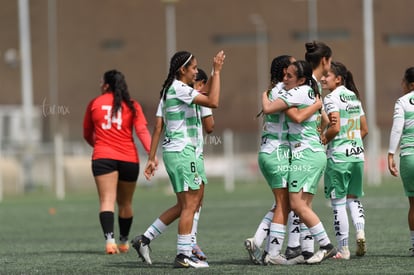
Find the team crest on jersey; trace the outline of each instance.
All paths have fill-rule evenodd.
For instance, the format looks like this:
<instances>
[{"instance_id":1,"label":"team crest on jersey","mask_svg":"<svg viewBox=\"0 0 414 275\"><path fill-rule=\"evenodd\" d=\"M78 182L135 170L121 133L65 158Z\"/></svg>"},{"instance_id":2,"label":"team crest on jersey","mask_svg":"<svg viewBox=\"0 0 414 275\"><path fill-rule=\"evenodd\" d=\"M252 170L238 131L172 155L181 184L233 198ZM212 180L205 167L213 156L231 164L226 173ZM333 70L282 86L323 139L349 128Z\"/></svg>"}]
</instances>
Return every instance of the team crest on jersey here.
<instances>
[{"instance_id":1,"label":"team crest on jersey","mask_svg":"<svg viewBox=\"0 0 414 275\"><path fill-rule=\"evenodd\" d=\"M409 103L412 105L414 105L414 97L412 97L409 99Z\"/></svg>"}]
</instances>

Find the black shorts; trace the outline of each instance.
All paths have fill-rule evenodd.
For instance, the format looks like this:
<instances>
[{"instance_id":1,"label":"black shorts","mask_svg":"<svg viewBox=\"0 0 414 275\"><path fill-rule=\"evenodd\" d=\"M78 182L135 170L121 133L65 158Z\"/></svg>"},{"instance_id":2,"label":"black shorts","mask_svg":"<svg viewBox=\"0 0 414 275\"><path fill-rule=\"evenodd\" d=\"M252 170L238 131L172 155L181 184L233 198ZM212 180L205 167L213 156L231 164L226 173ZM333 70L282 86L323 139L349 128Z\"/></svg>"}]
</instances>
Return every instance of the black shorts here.
<instances>
[{"instance_id":1,"label":"black shorts","mask_svg":"<svg viewBox=\"0 0 414 275\"><path fill-rule=\"evenodd\" d=\"M98 176L116 171L118 171L119 174L118 179L124 181L132 181L136 182L138 178L139 170L139 163L128 162L110 159L97 159L92 161L92 168L93 176Z\"/></svg>"}]
</instances>

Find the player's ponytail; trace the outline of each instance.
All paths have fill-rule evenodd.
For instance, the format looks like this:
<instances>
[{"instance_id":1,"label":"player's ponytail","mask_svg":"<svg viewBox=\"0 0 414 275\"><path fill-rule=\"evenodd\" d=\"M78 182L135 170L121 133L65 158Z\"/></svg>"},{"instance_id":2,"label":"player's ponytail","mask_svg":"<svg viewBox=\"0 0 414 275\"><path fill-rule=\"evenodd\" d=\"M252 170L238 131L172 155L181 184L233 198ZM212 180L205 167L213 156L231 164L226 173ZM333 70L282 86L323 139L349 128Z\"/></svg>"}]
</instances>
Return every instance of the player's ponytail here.
<instances>
[{"instance_id":1,"label":"player's ponytail","mask_svg":"<svg viewBox=\"0 0 414 275\"><path fill-rule=\"evenodd\" d=\"M172 84L174 80L175 79L179 77L181 67L187 67L191 64L191 60L195 57L190 53L185 51L179 51L173 55L170 61L169 73L164 83L160 92L160 98L166 99L166 95L168 90Z\"/></svg>"}]
</instances>

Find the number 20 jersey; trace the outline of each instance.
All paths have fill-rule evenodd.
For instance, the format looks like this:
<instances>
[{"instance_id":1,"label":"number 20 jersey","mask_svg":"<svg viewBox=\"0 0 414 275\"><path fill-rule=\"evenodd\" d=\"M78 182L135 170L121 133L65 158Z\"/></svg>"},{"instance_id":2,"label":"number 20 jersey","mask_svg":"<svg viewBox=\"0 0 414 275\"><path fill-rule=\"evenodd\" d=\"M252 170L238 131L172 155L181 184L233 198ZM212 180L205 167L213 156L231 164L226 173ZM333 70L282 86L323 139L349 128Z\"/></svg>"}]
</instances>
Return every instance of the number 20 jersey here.
<instances>
[{"instance_id":1,"label":"number 20 jersey","mask_svg":"<svg viewBox=\"0 0 414 275\"><path fill-rule=\"evenodd\" d=\"M329 143L327 149L327 157L332 159L335 162L359 162L364 161L364 149L360 129L360 120L361 116L365 116L360 100L357 97L355 93L349 90L344 86L339 86L324 98L324 105L327 115L333 112L339 112L340 120L336 123L340 123L340 131Z\"/></svg>"}]
</instances>

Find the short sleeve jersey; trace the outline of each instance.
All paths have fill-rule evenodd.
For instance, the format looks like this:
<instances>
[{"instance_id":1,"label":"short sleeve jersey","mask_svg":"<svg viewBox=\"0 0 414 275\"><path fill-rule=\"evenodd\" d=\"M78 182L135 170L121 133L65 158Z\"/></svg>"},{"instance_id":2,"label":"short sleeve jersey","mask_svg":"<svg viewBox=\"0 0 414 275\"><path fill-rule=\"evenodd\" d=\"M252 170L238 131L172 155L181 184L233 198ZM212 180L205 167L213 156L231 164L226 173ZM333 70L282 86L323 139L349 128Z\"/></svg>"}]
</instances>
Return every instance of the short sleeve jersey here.
<instances>
[{"instance_id":1,"label":"short sleeve jersey","mask_svg":"<svg viewBox=\"0 0 414 275\"><path fill-rule=\"evenodd\" d=\"M287 138L288 134L288 128L284 111L276 113L264 115L264 120L262 134L261 139L261 143L260 152L268 153L270 154L280 146L290 146ZM280 82L272 89L268 95L269 100L273 101L280 97L284 92L286 92L283 88L283 82Z\"/></svg>"},{"instance_id":2,"label":"short sleeve jersey","mask_svg":"<svg viewBox=\"0 0 414 275\"><path fill-rule=\"evenodd\" d=\"M410 155L414 155L414 91L411 91L398 99L395 104L393 118L393 131L400 133L400 156ZM391 145L390 146L390 152L395 152L398 145L398 141L396 141L394 146ZM401 125L398 127L402 127L402 129L394 129L395 125ZM400 120L403 123L395 123ZM392 149L391 147L396 147Z\"/></svg>"},{"instance_id":3,"label":"short sleeve jersey","mask_svg":"<svg viewBox=\"0 0 414 275\"><path fill-rule=\"evenodd\" d=\"M211 108L206 107L197 105L200 111L200 114L201 118L204 118L212 115L212 111ZM201 155L203 153L203 149L204 141L203 136L202 138L203 133L201 133L201 138L198 139L198 145L196 149L196 155L197 157ZM163 100L161 99L158 106L156 116L159 117L163 117L162 111L163 107Z\"/></svg>"},{"instance_id":4,"label":"short sleeve jersey","mask_svg":"<svg viewBox=\"0 0 414 275\"><path fill-rule=\"evenodd\" d=\"M340 131L329 143L327 147L327 157L332 159L335 162L359 162L364 161L364 148L360 130L360 118L365 115L365 114L360 101L352 90L351 91L344 86L339 86L329 94L325 96L324 101L325 110L328 115L334 112L338 112L339 114Z\"/></svg>"},{"instance_id":5,"label":"short sleeve jersey","mask_svg":"<svg viewBox=\"0 0 414 275\"><path fill-rule=\"evenodd\" d=\"M83 126L85 135L94 140L94 145L92 159L107 158L131 162L139 162L136 146L133 139L133 127L139 128L146 127L147 122L140 105L136 101L132 101L136 110L136 114L135 118L127 105L123 101L120 110L112 117L113 93L104 93L91 101L88 106L85 114ZM150 143L149 132L146 140L146 144L143 144L146 150L149 151Z\"/></svg>"},{"instance_id":6,"label":"short sleeve jersey","mask_svg":"<svg viewBox=\"0 0 414 275\"><path fill-rule=\"evenodd\" d=\"M286 115L286 118L288 126L288 139L293 156L298 153L306 149L309 149L315 152L326 151L321 143L317 127L320 122L320 116L319 112L315 112L311 117L299 124L294 122ZM311 105L315 102L315 94L312 88L308 84L293 88L281 95L281 99L285 101L288 107L296 107L301 109Z\"/></svg>"},{"instance_id":7,"label":"short sleeve jersey","mask_svg":"<svg viewBox=\"0 0 414 275\"><path fill-rule=\"evenodd\" d=\"M165 101L162 102L162 113L165 130L165 137L163 143L163 149L166 151L181 151L188 145L195 147L200 146L200 140L203 141L202 132L202 128L200 107L193 103L194 98L200 94L199 92L186 84L178 80L174 80L167 92Z\"/></svg>"}]
</instances>

